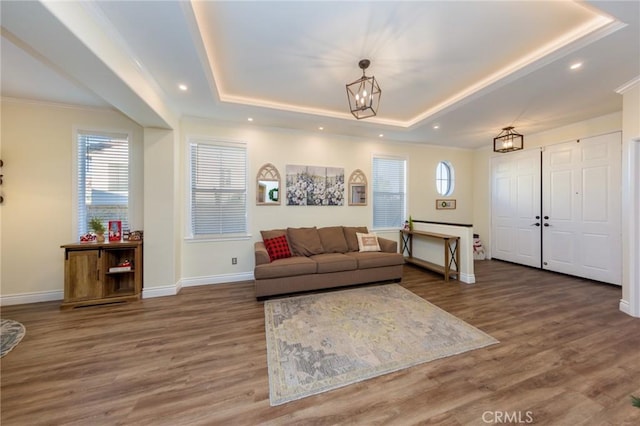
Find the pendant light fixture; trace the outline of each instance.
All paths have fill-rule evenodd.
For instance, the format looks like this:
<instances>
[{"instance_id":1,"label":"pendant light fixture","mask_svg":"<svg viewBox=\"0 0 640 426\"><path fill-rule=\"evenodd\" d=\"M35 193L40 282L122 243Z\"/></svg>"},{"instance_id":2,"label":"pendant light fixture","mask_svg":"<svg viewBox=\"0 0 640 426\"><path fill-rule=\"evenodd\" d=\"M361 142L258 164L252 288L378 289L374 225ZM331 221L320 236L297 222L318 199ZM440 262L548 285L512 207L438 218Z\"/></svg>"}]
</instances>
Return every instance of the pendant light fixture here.
<instances>
[{"instance_id":1,"label":"pendant light fixture","mask_svg":"<svg viewBox=\"0 0 640 426\"><path fill-rule=\"evenodd\" d=\"M523 135L518 133L514 131L514 127L510 126L502 129L502 132L498 136L494 138L493 148L494 152L498 152L502 153L519 150L523 149Z\"/></svg>"},{"instance_id":2,"label":"pendant light fixture","mask_svg":"<svg viewBox=\"0 0 640 426\"><path fill-rule=\"evenodd\" d=\"M362 77L355 81L346 85L346 89L351 113L358 119L361 119L376 116L379 105L381 90L374 76L368 78L365 74L365 70L370 66L370 60L366 59L361 59L358 64L362 71Z\"/></svg>"}]
</instances>

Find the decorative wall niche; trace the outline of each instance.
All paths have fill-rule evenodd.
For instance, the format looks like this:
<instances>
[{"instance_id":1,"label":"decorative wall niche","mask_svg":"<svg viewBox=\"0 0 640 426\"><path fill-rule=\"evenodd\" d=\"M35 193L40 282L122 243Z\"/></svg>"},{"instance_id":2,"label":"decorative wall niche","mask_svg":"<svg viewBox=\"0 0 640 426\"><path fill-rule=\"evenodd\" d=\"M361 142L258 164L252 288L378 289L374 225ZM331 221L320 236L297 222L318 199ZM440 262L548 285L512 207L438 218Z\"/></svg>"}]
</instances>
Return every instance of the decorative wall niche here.
<instances>
[{"instance_id":1,"label":"decorative wall niche","mask_svg":"<svg viewBox=\"0 0 640 426\"><path fill-rule=\"evenodd\" d=\"M367 180L365 174L359 169L355 169L352 173L349 179L349 201L348 205L353 206L367 206Z\"/></svg>"},{"instance_id":2,"label":"decorative wall niche","mask_svg":"<svg viewBox=\"0 0 640 426\"><path fill-rule=\"evenodd\" d=\"M258 171L256 179L256 205L281 205L280 183L281 181L280 175L276 167L270 163L266 163Z\"/></svg>"}]
</instances>

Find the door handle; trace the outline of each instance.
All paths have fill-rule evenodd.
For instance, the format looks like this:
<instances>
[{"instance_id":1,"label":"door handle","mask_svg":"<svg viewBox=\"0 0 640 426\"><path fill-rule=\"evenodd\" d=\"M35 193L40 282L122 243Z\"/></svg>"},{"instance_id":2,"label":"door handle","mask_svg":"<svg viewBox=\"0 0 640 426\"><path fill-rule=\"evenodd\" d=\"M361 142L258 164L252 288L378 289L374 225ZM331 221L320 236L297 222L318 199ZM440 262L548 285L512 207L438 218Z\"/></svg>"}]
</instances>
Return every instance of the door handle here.
<instances>
[{"instance_id":1,"label":"door handle","mask_svg":"<svg viewBox=\"0 0 640 426\"><path fill-rule=\"evenodd\" d=\"M536 216L535 219L540 219L540 216Z\"/></svg>"},{"instance_id":2,"label":"door handle","mask_svg":"<svg viewBox=\"0 0 640 426\"><path fill-rule=\"evenodd\" d=\"M544 216L544 219L547 220L549 219L549 216Z\"/></svg>"},{"instance_id":3,"label":"door handle","mask_svg":"<svg viewBox=\"0 0 640 426\"><path fill-rule=\"evenodd\" d=\"M539 227L540 225L540 223L533 223L535 224L531 224L531 226L535 226Z\"/></svg>"},{"instance_id":4,"label":"door handle","mask_svg":"<svg viewBox=\"0 0 640 426\"><path fill-rule=\"evenodd\" d=\"M551 226L549 223L545 223L544 226L547 227Z\"/></svg>"}]
</instances>

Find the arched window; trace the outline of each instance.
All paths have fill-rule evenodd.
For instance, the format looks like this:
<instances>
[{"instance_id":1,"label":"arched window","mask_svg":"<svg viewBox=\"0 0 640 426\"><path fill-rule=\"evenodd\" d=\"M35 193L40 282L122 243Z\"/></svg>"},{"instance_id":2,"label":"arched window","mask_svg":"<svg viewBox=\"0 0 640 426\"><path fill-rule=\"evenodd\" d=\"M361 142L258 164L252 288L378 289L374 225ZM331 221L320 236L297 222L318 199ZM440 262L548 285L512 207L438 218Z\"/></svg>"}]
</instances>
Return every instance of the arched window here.
<instances>
[{"instance_id":1,"label":"arched window","mask_svg":"<svg viewBox=\"0 0 640 426\"><path fill-rule=\"evenodd\" d=\"M446 161L440 161L437 166L436 171L436 187L439 194L443 196L449 196L453 193L454 187L454 171L453 167L450 162Z\"/></svg>"}]
</instances>

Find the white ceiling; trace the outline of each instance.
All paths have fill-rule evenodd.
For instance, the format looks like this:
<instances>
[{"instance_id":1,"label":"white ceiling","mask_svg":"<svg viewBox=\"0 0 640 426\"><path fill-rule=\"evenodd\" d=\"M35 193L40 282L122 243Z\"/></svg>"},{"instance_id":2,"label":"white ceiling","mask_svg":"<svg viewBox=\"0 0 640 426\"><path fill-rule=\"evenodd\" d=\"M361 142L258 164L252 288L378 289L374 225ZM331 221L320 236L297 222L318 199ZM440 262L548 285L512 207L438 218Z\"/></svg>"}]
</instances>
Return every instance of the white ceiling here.
<instances>
[{"instance_id":1,"label":"white ceiling","mask_svg":"<svg viewBox=\"0 0 640 426\"><path fill-rule=\"evenodd\" d=\"M89 106L116 108L145 127L172 127L180 117L214 118L245 123L250 115L258 125L318 131L347 135L403 141L468 148L487 146L503 126L512 125L525 135L621 110L622 98L615 90L640 75L640 1L469 1L354 2L272 1L147 1L17 2L3 0L0 4L2 29L1 96ZM375 75L383 91L378 117L358 121L349 114L345 85L362 75L357 62L365 57L372 61L366 75ZM581 69L570 71L569 64L583 62ZM190 87L184 92L178 89L179 82Z\"/></svg>"}]
</instances>

